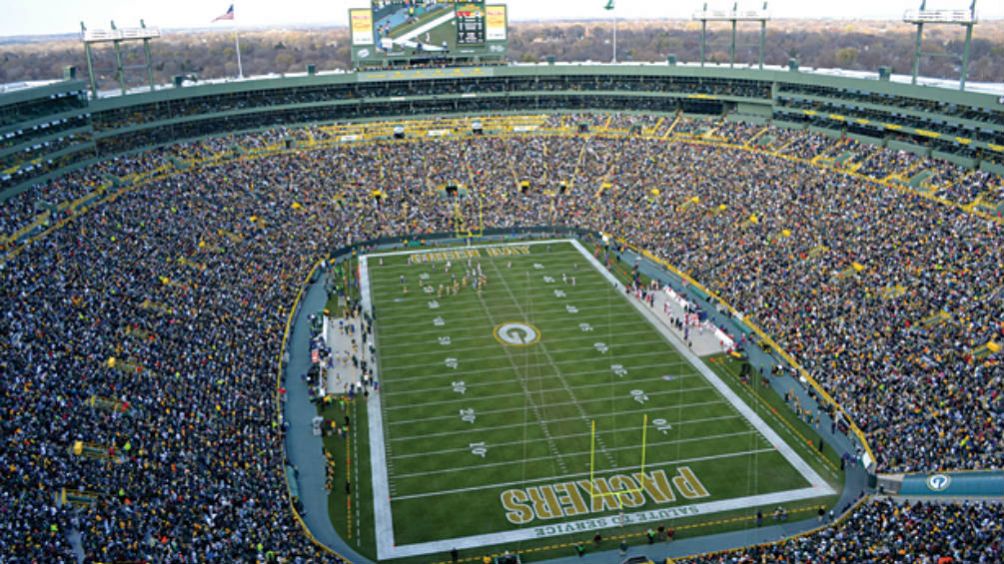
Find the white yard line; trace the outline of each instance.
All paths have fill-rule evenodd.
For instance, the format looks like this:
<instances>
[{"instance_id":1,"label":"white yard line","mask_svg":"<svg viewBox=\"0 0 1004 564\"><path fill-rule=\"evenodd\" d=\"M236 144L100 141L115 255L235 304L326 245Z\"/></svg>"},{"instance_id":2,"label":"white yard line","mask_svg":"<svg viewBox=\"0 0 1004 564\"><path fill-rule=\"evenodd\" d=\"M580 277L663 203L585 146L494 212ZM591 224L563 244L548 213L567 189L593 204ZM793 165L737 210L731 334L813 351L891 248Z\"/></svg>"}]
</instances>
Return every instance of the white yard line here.
<instances>
[{"instance_id":1,"label":"white yard line","mask_svg":"<svg viewBox=\"0 0 1004 564\"><path fill-rule=\"evenodd\" d=\"M555 461L561 471L565 472L567 469L563 455L558 448L556 443L551 435L550 430L541 413L538 405L533 399L532 393L527 385L527 381L528 376L523 374L518 368L516 363L512 356L512 352L508 347L504 347L506 357L510 364L523 391L527 404L523 409L525 414L527 405L532 412L543 434L548 447L551 452L553 460ZM486 315L494 326L496 322L483 298L479 295L478 299Z\"/></svg>"},{"instance_id":2,"label":"white yard line","mask_svg":"<svg viewBox=\"0 0 1004 564\"><path fill-rule=\"evenodd\" d=\"M385 304L381 306L382 317L395 323L387 325L386 329L399 331L404 330L410 331L418 327L426 326L430 320L425 314L432 310L422 310L422 314L408 313L403 313L392 316L384 312L389 309L400 304ZM575 304L581 311L571 319L595 323L600 319L606 324L611 319L607 312L601 312L594 308L598 305L602 305L609 300L602 301L579 299ZM550 309L540 308L537 314L536 318L523 320L533 323L570 319L570 315L563 310L564 304L561 309L553 308L554 304L549 304ZM450 311L453 316L465 317L469 314L476 314L479 310L469 308L451 307ZM629 311L621 311L611 316L617 319L629 319L634 318ZM433 296L427 301L437 301L442 307L451 305L443 298L437 298ZM603 287L588 289L580 285L575 288L585 291L606 291ZM502 300L505 296L487 296L483 294L483 298L487 299ZM545 300L556 300L556 296L550 295L538 299ZM448 329L446 326L439 329ZM621 325L612 323L610 325Z\"/></svg>"},{"instance_id":3,"label":"white yard line","mask_svg":"<svg viewBox=\"0 0 1004 564\"><path fill-rule=\"evenodd\" d=\"M420 314L410 312L391 314L383 314L382 319L389 322L383 327L390 330L415 327L417 322L425 323L428 319L425 310ZM604 285L590 285L586 283L582 283L575 286L559 285L553 289L565 291L572 288L589 292L605 291L609 289ZM410 305L434 300L443 304L449 304L453 297L439 297L435 295L423 294ZM577 304L588 306L595 304L604 304L610 302L609 298L605 299L585 298L576 299ZM479 311L479 308L454 306L449 310L454 314L460 314ZM539 295L528 295L531 300L555 300L554 291L543 293ZM491 299L503 297L500 292L489 290L483 290L483 297ZM616 317L634 319L633 314L622 312L616 313ZM555 319L562 313L560 309L556 309L559 315L544 316L544 319ZM392 302L388 304L381 304L382 308L387 309L396 304ZM550 302L541 307L552 307L561 302ZM470 287L463 291L473 291ZM582 316L588 316L584 312ZM490 284L493 279L489 279Z\"/></svg>"},{"instance_id":4,"label":"white yard line","mask_svg":"<svg viewBox=\"0 0 1004 564\"><path fill-rule=\"evenodd\" d=\"M464 396L454 399L429 402L423 402L419 405L414 404L410 405L401 405L390 407L386 407L384 411L391 411L405 409L425 408L429 406L445 405L463 402L468 403L475 401L498 399L517 397L522 397L523 393L507 393L476 397ZM607 387L612 387L611 381L606 381L594 384L576 386L576 389L587 389ZM662 377L654 377L656 378L638 379L630 379L631 385L648 382L662 382ZM549 393L566 391L564 387L560 388L554 388L534 390L534 394L541 395ZM674 381L682 380L688 378L700 378L700 375L694 374L687 376L678 376ZM410 392L409 395L413 394L421 392ZM697 389L709 389L706 387ZM614 380L614 385L618 382Z\"/></svg>"},{"instance_id":5,"label":"white yard line","mask_svg":"<svg viewBox=\"0 0 1004 564\"><path fill-rule=\"evenodd\" d=\"M558 253L546 254L539 254L535 253L524 255L515 255L500 257L493 257L485 255L477 257L471 257L473 263L483 259L497 259L501 258L512 262L514 267L521 263L534 262L540 262L541 257L546 257L550 265L559 267L567 265L571 269L575 263L581 260L578 254L564 253L559 249ZM394 263L382 265L371 271L371 278L383 280L388 278L385 273L396 275L400 273L415 272L416 267L421 271L430 273L442 271L446 263L438 262L434 263L430 262L422 264ZM466 268L466 258L452 261L453 267ZM458 250L458 246L447 248L427 250L427 252ZM473 246L469 249L477 249L485 248L489 246ZM568 244L569 240L563 240L559 242ZM467 251L469 247L459 247ZM370 257L378 256L371 253ZM522 243L516 243L518 247Z\"/></svg>"},{"instance_id":6,"label":"white yard line","mask_svg":"<svg viewBox=\"0 0 1004 564\"><path fill-rule=\"evenodd\" d=\"M572 403L578 410L584 423L589 426L591 421L581 403L577 400L577 396L573 390L568 384L561 370L554 360L544 342L539 342L537 346L544 355L555 372L555 375L561 383L567 393L572 399ZM501 273L495 261L491 261L490 265L498 274L503 286L505 287L513 303L517 308L524 319L529 319L524 310L520 301L513 294L505 278ZM616 461L610 452L618 449L608 449L602 437L596 437L596 444L600 447L599 449L607 459L611 466L616 466Z\"/></svg>"},{"instance_id":7,"label":"white yard line","mask_svg":"<svg viewBox=\"0 0 1004 564\"><path fill-rule=\"evenodd\" d=\"M452 431L396 437L390 439L390 442L401 441L410 441L420 439L458 435L465 435L470 433L469 429L458 431ZM724 416L684 420L677 419L670 422L675 426L680 426L739 418L743 417L737 413ZM633 409L628 411L619 411L598 415L596 419L626 415L636 415L638 411ZM512 428L522 427L523 423L488 427L487 430L493 431ZM550 419L546 422L558 422L578 420L578 416L564 418ZM620 431L614 430L597 431L598 434L612 434ZM680 411L690 403L672 407L674 411ZM706 406L706 402L694 405Z\"/></svg>"},{"instance_id":8,"label":"white yard line","mask_svg":"<svg viewBox=\"0 0 1004 564\"><path fill-rule=\"evenodd\" d=\"M457 415L451 414L452 415L427 417L405 420L397 420L389 422L390 426L442 420L447 419L456 419ZM546 406L549 408L569 406L580 404L605 403L610 402L610 398L598 398L590 400L575 401L556 403L550 403ZM706 386L697 388L690 388L679 390L670 390L662 392L657 392L647 393L648 397L661 396L696 391L702 391L710 389ZM488 410L481 412L481 415L487 415L518 412L523 410L523 408L509 408L505 409ZM708 405L728 402L724 399L713 400L701 403ZM623 401L629 401L631 398L624 397ZM672 410L678 406L670 406Z\"/></svg>"},{"instance_id":9,"label":"white yard line","mask_svg":"<svg viewBox=\"0 0 1004 564\"><path fill-rule=\"evenodd\" d=\"M382 257L408 255L425 254L462 249L468 250L520 246L536 246L550 244L566 244L572 241L569 239L548 239L546 240L532 240L515 242L464 246L441 247L422 249L415 249L396 251L388 251L368 254L367 257L375 258ZM522 256L524 259L529 255L517 255L512 257L514 261Z\"/></svg>"},{"instance_id":10,"label":"white yard line","mask_svg":"<svg viewBox=\"0 0 1004 564\"><path fill-rule=\"evenodd\" d=\"M488 489L545 482L557 482L573 478L579 478L591 476L589 471L537 478L497 483L438 491L412 494L394 497L393 501L448 495ZM656 468L681 464L739 457L775 451L771 448L751 450L695 457L661 462L647 463L645 468ZM629 471L641 469L640 465L633 465L597 471L593 474L601 476L612 473Z\"/></svg>"},{"instance_id":11,"label":"white yard line","mask_svg":"<svg viewBox=\"0 0 1004 564\"><path fill-rule=\"evenodd\" d=\"M431 329L419 331L415 331L416 323L400 323L391 329L406 329L410 332L408 336L442 335L444 330L447 330L448 324L441 327L434 327ZM634 320L628 323L604 323L604 326L614 329L618 327L638 327L638 321ZM452 308L449 315L457 315L457 310ZM632 330L631 334L641 334L641 331L636 332ZM382 329L387 330L390 325L385 325ZM428 320L428 317L422 317L423 320ZM618 333L622 335L627 333Z\"/></svg>"},{"instance_id":12,"label":"white yard line","mask_svg":"<svg viewBox=\"0 0 1004 564\"><path fill-rule=\"evenodd\" d=\"M496 368L483 369L468 371L459 370L450 372L451 375L467 375L495 371ZM631 359L666 355L666 351L654 351L656 352L634 354L630 355ZM444 367L444 362L434 362L436 363L414 364L409 367L413 369L436 367ZM434 376L424 376L405 377L401 378L394 377L393 382L424 380ZM485 355L479 357L478 363L489 360L497 360L506 359L505 355ZM663 365L669 367L685 366L692 367L691 363L685 360L677 362L668 362ZM582 364L582 359L578 358L565 361L558 361L554 364L562 365L567 364ZM538 368L551 365L550 363L528 364L528 368ZM616 354L608 355L612 362L621 358ZM593 346L581 351L591 350L595 350ZM573 352L581 349L569 349Z\"/></svg>"},{"instance_id":13,"label":"white yard line","mask_svg":"<svg viewBox=\"0 0 1004 564\"><path fill-rule=\"evenodd\" d=\"M433 380L437 378L456 379L457 376L465 376L488 372L498 372L504 369L492 368L483 370L465 371L457 370L434 375L404 379L394 378L394 390L388 392L385 387L381 387L381 393L386 397L405 394L410 395L436 391L441 391L442 385ZM660 372L666 373L668 368L678 366L690 366L689 361L675 364L662 363L645 365L632 365L631 370L637 372L655 368L663 368ZM402 380L432 382L436 385L420 388L410 388L406 390L398 390L398 385ZM566 377L582 376L604 374L611 375L611 369L607 368L594 370L566 373ZM489 382L471 383L466 384L467 389L482 387L494 387L498 385L496 382L488 381ZM552 376L546 375L537 377L527 378L527 381L550 380ZM698 375L693 373L682 375L672 375L677 379L690 378ZM641 382L660 379L661 377L656 379L636 379ZM633 377L630 381L637 381Z\"/></svg>"},{"instance_id":14,"label":"white yard line","mask_svg":"<svg viewBox=\"0 0 1004 564\"><path fill-rule=\"evenodd\" d=\"M471 338L458 338L457 341L468 340L482 341L481 345L473 347L453 347L454 339L450 336L450 345L440 345L437 339L430 339L425 343L417 343L413 341L403 342L399 344L418 345L427 345L426 349L421 352L393 355L387 357L396 360L426 357L430 355L448 355L453 356L459 353L485 350L485 336L478 336ZM574 348L562 348L561 354L591 351L595 350L593 344L603 338L601 333L584 333L580 338L592 342L589 347ZM658 345L666 345L662 339L652 340L636 340L630 343L613 344L607 343L608 347L612 350L622 347L642 347ZM617 336L629 336L637 334L651 334L651 331L623 334ZM663 350L662 354L669 355L670 351ZM565 342L574 342L571 338Z\"/></svg>"},{"instance_id":15,"label":"white yard line","mask_svg":"<svg viewBox=\"0 0 1004 564\"><path fill-rule=\"evenodd\" d=\"M498 466L550 459L550 457L538 457L519 460L510 460L498 463L478 464L474 466L456 466L450 469L426 471L407 474L399 474L394 478L403 478L441 473L460 472L494 466ZM742 436L758 432L754 428L741 431L711 435L704 435L664 441L650 441L648 447L656 447L681 444ZM429 452L412 453L392 456L392 460L399 460L403 458L413 458L417 457L430 458L443 454L447 454L459 452L469 452L469 447L457 449L441 449ZM636 445L629 445L625 446L610 448L611 452L633 450L642 450ZM491 444L492 448L521 444L521 441ZM555 439L583 436L591 436L593 433L581 433L573 435L554 436ZM564 456L582 456L590 453L590 451L566 452ZM455 461L456 457L450 457L451 461Z\"/></svg>"},{"instance_id":16,"label":"white yard line","mask_svg":"<svg viewBox=\"0 0 1004 564\"><path fill-rule=\"evenodd\" d=\"M456 352L483 349L485 343L494 342L488 335L463 335L457 336L449 334L451 330L443 326L430 331L416 331L408 336L421 338L411 338L398 340L397 344L420 345L428 345L432 347L431 352L437 352L437 347L445 347L439 344L439 337L450 336L451 347L458 343L463 343L471 341L477 341L483 344L479 347L453 348L449 349ZM594 328L589 331L580 331L573 337L566 337L570 341L577 341L583 339L595 340L600 334ZM627 343L622 342L617 346L633 346L659 343L664 345L663 338L642 340L634 339ZM630 337L636 335L652 335L652 330L644 331L621 331L613 334L617 337ZM531 319L526 319L531 323L535 322ZM634 327L638 327L638 322L635 322ZM571 319L572 323L578 319Z\"/></svg>"}]
</instances>

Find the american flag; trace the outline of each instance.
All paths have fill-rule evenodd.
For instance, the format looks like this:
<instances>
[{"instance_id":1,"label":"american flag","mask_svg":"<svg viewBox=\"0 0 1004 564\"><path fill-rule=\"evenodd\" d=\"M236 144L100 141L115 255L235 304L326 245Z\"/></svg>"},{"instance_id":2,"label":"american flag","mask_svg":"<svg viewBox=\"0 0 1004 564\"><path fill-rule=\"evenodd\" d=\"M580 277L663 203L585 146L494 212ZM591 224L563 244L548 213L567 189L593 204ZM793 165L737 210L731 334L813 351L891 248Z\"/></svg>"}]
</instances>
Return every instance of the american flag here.
<instances>
[{"instance_id":1,"label":"american flag","mask_svg":"<svg viewBox=\"0 0 1004 564\"><path fill-rule=\"evenodd\" d=\"M234 6L235 5L231 4L225 14L222 15L211 21L213 22L224 20L234 20Z\"/></svg>"}]
</instances>

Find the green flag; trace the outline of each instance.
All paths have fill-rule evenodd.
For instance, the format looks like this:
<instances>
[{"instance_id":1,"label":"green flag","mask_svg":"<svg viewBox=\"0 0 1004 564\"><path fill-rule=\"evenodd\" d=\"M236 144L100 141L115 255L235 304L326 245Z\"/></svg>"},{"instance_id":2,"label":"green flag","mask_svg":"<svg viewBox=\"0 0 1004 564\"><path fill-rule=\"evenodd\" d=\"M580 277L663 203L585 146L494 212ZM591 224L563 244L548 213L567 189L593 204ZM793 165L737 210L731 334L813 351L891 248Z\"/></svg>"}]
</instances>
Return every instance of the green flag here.
<instances>
[{"instance_id":1,"label":"green flag","mask_svg":"<svg viewBox=\"0 0 1004 564\"><path fill-rule=\"evenodd\" d=\"M606 6L605 5L605 10L612 10L615 8L614 4L614 0L608 0L608 2Z\"/></svg>"}]
</instances>

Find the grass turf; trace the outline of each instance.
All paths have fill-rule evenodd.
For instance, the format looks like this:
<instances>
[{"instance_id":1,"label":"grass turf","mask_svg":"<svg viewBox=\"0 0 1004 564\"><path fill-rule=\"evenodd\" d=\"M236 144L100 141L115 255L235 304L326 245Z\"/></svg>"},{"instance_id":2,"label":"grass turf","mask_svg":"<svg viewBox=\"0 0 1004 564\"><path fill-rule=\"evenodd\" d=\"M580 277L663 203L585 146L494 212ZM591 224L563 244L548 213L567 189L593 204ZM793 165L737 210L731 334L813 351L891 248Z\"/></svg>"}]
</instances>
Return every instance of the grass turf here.
<instances>
[{"instance_id":1,"label":"grass turf","mask_svg":"<svg viewBox=\"0 0 1004 564\"><path fill-rule=\"evenodd\" d=\"M381 384L396 544L404 544L513 529L498 498L505 489L588 478L590 470L590 423L597 421L596 476L610 476L614 467L636 471L641 462L642 413L671 425L664 433L649 424L646 469L662 468L671 474L684 459L711 494L705 501L797 488L807 483L612 287L570 244L529 245L530 255L477 259L490 281L480 297L470 286L454 296L436 297L438 285L450 281L442 263L409 265L407 255L370 259L370 275L380 348ZM541 331L541 342L528 347L504 347L493 335L493 329L504 321L529 322ZM471 453L471 443L483 442L487 449L484 458ZM454 260L452 271L462 278L466 261ZM474 409L475 422L461 420L461 410ZM399 276L404 275L410 293L403 294ZM562 274L576 277L576 286L562 281ZM454 392L454 382L464 381L464 393ZM611 367L621 364L628 372L620 376ZM534 520L529 526L550 524L557 521ZM457 368L447 367L446 358L456 358ZM432 323L437 316L446 322L442 327ZM428 308L433 299L440 308Z\"/></svg>"}]
</instances>

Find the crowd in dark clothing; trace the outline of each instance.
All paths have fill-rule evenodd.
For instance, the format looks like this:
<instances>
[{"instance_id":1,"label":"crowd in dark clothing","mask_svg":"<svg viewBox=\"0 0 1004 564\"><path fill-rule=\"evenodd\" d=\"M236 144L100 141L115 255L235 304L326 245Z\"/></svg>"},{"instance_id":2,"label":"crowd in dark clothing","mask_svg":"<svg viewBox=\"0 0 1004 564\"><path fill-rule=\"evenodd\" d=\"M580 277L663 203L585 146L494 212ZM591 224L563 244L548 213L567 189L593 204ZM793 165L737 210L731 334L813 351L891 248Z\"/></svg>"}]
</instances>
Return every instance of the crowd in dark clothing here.
<instances>
[{"instance_id":1,"label":"crowd in dark clothing","mask_svg":"<svg viewBox=\"0 0 1004 564\"><path fill-rule=\"evenodd\" d=\"M869 500L858 506L847 519L836 525L807 536L788 540L780 543L749 547L738 550L673 560L678 564L750 564L764 562L834 562L857 563L888 562L921 564L996 563L1004 559L1004 505L999 502L934 503L928 502L906 502L883 498Z\"/></svg>"}]
</instances>

